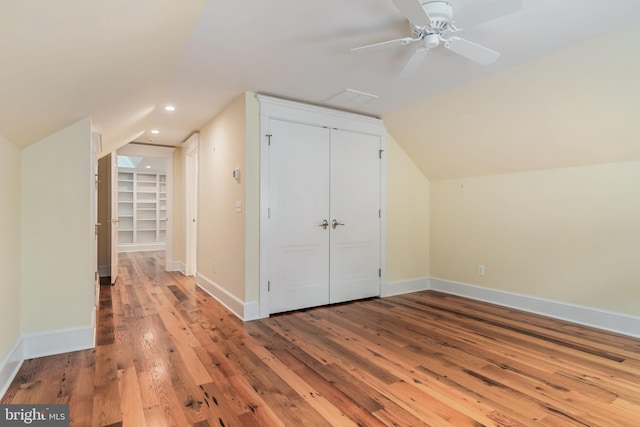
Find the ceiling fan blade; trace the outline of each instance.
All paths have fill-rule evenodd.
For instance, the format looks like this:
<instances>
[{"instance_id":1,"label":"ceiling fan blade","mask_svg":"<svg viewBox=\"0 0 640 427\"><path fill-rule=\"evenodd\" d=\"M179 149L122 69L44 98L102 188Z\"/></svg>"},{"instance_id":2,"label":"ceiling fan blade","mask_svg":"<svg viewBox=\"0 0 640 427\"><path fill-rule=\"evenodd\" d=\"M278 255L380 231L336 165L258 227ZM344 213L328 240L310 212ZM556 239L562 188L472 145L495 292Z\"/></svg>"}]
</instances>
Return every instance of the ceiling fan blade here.
<instances>
[{"instance_id":1,"label":"ceiling fan blade","mask_svg":"<svg viewBox=\"0 0 640 427\"><path fill-rule=\"evenodd\" d=\"M419 67L426 57L429 50L424 47L420 47L414 52L405 65L401 72L403 76L411 74Z\"/></svg>"},{"instance_id":2,"label":"ceiling fan blade","mask_svg":"<svg viewBox=\"0 0 640 427\"><path fill-rule=\"evenodd\" d=\"M456 37L452 37L447 40L446 39L444 44L446 48L456 53L482 65L488 65L499 59L500 53L462 38Z\"/></svg>"},{"instance_id":3,"label":"ceiling fan blade","mask_svg":"<svg viewBox=\"0 0 640 427\"><path fill-rule=\"evenodd\" d=\"M425 27L429 27L431 24L431 22L421 3L422 0L393 0L394 4L411 23L417 26Z\"/></svg>"},{"instance_id":4,"label":"ceiling fan blade","mask_svg":"<svg viewBox=\"0 0 640 427\"><path fill-rule=\"evenodd\" d=\"M402 38L368 45L357 47L350 50L351 52L355 52L367 49L382 49L395 46L405 45L419 40L420 39L415 39L411 37Z\"/></svg>"}]
</instances>

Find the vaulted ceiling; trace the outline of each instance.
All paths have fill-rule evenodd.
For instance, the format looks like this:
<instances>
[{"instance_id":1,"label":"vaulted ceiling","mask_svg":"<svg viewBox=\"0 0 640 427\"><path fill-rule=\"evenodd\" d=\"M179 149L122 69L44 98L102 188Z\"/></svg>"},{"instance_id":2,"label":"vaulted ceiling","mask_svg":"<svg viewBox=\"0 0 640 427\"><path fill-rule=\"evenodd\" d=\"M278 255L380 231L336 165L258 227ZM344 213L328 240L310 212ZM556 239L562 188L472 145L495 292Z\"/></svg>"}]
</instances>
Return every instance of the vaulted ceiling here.
<instances>
[{"instance_id":1,"label":"vaulted ceiling","mask_svg":"<svg viewBox=\"0 0 640 427\"><path fill-rule=\"evenodd\" d=\"M501 52L499 60L485 67L440 48L432 50L416 71L406 76L399 73L415 45L351 53L350 48L410 35L407 21L390 0L276 0L249 3L229 0L109 0L60 0L54 1L25 0L0 3L0 134L22 148L88 115L109 149L134 141L175 146L217 114L228 102L246 90L321 104L347 88L380 96L350 109L383 118L393 136L431 179L637 159L639 135L632 121L638 114L640 39L640 3L636 0L524 0L521 9L478 24L509 0L452 0L463 37ZM177 107L173 113L163 110L168 103Z\"/></svg>"}]
</instances>

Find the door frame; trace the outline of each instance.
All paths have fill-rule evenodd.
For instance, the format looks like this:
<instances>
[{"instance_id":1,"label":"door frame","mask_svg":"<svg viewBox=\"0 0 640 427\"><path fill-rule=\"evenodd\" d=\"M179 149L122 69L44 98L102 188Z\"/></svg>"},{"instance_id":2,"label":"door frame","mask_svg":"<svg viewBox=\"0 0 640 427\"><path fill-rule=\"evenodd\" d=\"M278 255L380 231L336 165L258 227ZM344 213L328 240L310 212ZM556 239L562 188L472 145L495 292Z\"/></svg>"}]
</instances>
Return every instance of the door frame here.
<instances>
[{"instance_id":1,"label":"door frame","mask_svg":"<svg viewBox=\"0 0 640 427\"><path fill-rule=\"evenodd\" d=\"M270 236L268 224L269 216L269 160L268 149L270 141L270 120L274 119L303 124L319 126L380 136L381 153L380 172L381 185L380 194L381 217L380 226L380 260L381 270L380 285L382 289L386 283L386 155L386 138L387 132L382 120L367 116L261 95L256 95L260 105L260 231L259 318L269 317L269 256L268 245Z\"/></svg>"},{"instance_id":2,"label":"door frame","mask_svg":"<svg viewBox=\"0 0 640 427\"><path fill-rule=\"evenodd\" d=\"M109 226L110 238L109 242L110 258L110 279L112 286L116 282L118 274L118 233L119 229L118 206L118 177L117 152L115 151L106 156L110 161L109 168L110 172L109 179L108 210L109 208Z\"/></svg>"},{"instance_id":3,"label":"door frame","mask_svg":"<svg viewBox=\"0 0 640 427\"><path fill-rule=\"evenodd\" d=\"M198 204L198 178L199 144L199 133L194 133L183 143L183 154L185 169L185 255L185 261L184 274L187 276L195 276L197 273L197 244Z\"/></svg>"},{"instance_id":4,"label":"door frame","mask_svg":"<svg viewBox=\"0 0 640 427\"><path fill-rule=\"evenodd\" d=\"M166 228L165 271L179 271L179 268L173 260L173 192L173 155L176 147L164 147L133 143L130 143L117 150L117 155L121 155L143 157L164 158L166 162L166 169L165 173L166 179L166 213L167 217Z\"/></svg>"},{"instance_id":5,"label":"door frame","mask_svg":"<svg viewBox=\"0 0 640 427\"><path fill-rule=\"evenodd\" d=\"M98 156L102 149L102 135L98 132L92 131L91 136L91 166L92 178L91 207L92 239L91 249L92 269L94 276L93 289L94 287L94 299L91 314L91 324L93 328L93 333L94 347L97 335L96 331L97 325L97 318L99 302L100 284L100 278L98 268L98 228L101 224L98 221L98 185L100 177L98 173Z\"/></svg>"}]
</instances>

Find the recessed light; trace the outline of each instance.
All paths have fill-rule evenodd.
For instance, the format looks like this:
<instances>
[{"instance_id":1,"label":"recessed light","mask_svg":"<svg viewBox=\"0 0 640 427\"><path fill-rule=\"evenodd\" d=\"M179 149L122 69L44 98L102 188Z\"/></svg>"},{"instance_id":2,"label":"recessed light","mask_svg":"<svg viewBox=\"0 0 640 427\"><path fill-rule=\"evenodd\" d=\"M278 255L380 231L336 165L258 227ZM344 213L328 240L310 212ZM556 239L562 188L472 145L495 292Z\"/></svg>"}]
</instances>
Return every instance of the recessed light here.
<instances>
[{"instance_id":1,"label":"recessed light","mask_svg":"<svg viewBox=\"0 0 640 427\"><path fill-rule=\"evenodd\" d=\"M151 133L154 134L158 134L160 133L159 130L155 129L151 130Z\"/></svg>"},{"instance_id":2,"label":"recessed light","mask_svg":"<svg viewBox=\"0 0 640 427\"><path fill-rule=\"evenodd\" d=\"M171 105L168 105L164 107L166 111L175 111L175 107Z\"/></svg>"},{"instance_id":3,"label":"recessed light","mask_svg":"<svg viewBox=\"0 0 640 427\"><path fill-rule=\"evenodd\" d=\"M150 169L152 167L150 165L146 165L145 167L146 169Z\"/></svg>"}]
</instances>

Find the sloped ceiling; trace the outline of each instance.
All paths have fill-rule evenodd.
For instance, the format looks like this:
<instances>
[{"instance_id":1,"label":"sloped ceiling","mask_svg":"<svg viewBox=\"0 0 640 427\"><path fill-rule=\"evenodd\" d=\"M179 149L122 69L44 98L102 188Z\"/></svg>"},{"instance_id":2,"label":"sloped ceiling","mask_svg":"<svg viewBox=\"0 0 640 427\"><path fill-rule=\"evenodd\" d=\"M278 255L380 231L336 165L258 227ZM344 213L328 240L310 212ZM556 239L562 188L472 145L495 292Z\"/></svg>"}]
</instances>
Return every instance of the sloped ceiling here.
<instances>
[{"instance_id":1,"label":"sloped ceiling","mask_svg":"<svg viewBox=\"0 0 640 427\"><path fill-rule=\"evenodd\" d=\"M383 117L390 131L430 179L435 179L634 158L635 149L618 141L637 140L635 130L623 119L636 108L632 101L637 85L638 32L633 25L640 22L640 3L636 0L523 0L522 10L464 28L463 37L502 52L499 61L485 68L441 48L433 50L414 75L399 76L399 71L416 46L402 46L389 50L349 54L350 48L409 35L407 22L390 0L278 0L247 2L223 0L55 0L0 1L0 134L18 146L26 146L88 115L102 136L106 152L132 141L176 146L220 112L230 101L247 90L319 104L348 87L380 96L353 109L358 112ZM489 12L497 3L519 0L453 0L461 25L473 21L470 10ZM603 136L614 130L617 142L602 146ZM176 111L168 114L163 107L168 104L176 105Z\"/></svg>"},{"instance_id":2,"label":"sloped ceiling","mask_svg":"<svg viewBox=\"0 0 640 427\"><path fill-rule=\"evenodd\" d=\"M91 116L94 127L102 132L104 141L132 141L145 131L172 75L175 64L205 4L205 0L176 1L172 0L58 0L54 1L20 0L0 2L0 133L15 144L24 147L84 117Z\"/></svg>"},{"instance_id":3,"label":"sloped ceiling","mask_svg":"<svg viewBox=\"0 0 640 427\"><path fill-rule=\"evenodd\" d=\"M628 27L558 51L554 53L401 108L383 116L387 129L394 136L429 179L457 178L613 162L640 160L640 24Z\"/></svg>"}]
</instances>

